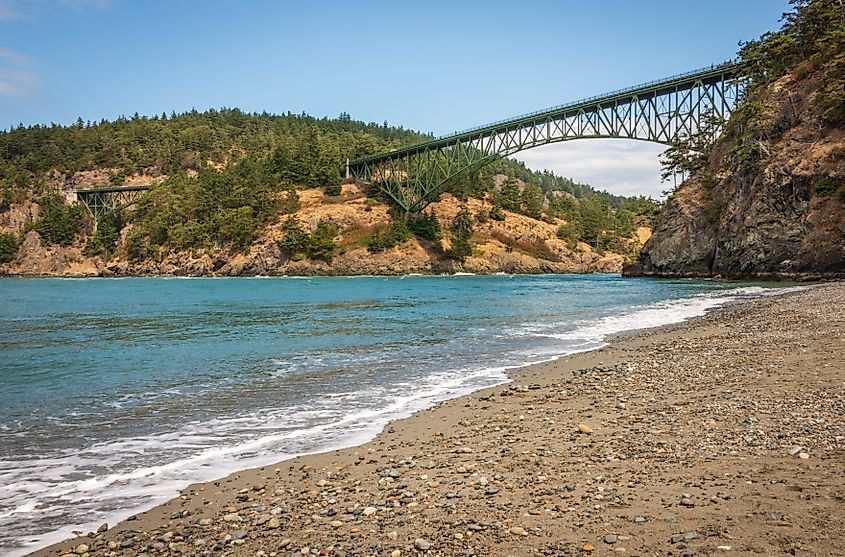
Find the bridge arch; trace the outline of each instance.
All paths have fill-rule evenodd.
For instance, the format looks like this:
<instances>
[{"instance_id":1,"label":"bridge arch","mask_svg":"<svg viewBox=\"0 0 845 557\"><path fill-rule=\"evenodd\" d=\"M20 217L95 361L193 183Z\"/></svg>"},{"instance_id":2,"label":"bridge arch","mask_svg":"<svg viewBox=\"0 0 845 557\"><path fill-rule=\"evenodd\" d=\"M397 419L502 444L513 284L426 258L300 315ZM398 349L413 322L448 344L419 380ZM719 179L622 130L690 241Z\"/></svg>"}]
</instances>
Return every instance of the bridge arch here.
<instances>
[{"instance_id":1,"label":"bridge arch","mask_svg":"<svg viewBox=\"0 0 845 557\"><path fill-rule=\"evenodd\" d=\"M726 63L566 104L452 134L401 149L350 162L350 174L358 180L375 184L406 211L417 212L433 201L451 184L499 158L542 145L585 138L614 138L640 140L668 145L679 135L696 133L705 118L716 116L725 120L736 106L744 84L738 64Z\"/></svg>"}]
</instances>

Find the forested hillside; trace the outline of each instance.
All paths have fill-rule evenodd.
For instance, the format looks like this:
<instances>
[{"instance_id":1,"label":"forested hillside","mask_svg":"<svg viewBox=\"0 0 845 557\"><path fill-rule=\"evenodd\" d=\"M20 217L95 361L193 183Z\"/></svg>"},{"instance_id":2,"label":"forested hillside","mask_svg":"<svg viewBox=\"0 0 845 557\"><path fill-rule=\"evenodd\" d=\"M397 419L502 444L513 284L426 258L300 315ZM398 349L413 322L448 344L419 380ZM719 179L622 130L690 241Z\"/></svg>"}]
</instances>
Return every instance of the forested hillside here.
<instances>
[{"instance_id":1,"label":"forested hillside","mask_svg":"<svg viewBox=\"0 0 845 557\"><path fill-rule=\"evenodd\" d=\"M135 262L160 261L174 252L205 250L232 254L246 252L268 227L299 211L301 191L321 187L329 203L340 203L343 161L422 141L429 136L389 125L353 121L346 113L334 119L295 115L246 114L234 108L148 117L138 116L94 123L80 121L70 126L19 126L0 134L0 186L2 193L1 213L18 210L0 221L0 261L8 262L18 256L25 236L34 230L42 245L83 246L84 257L121 258ZM471 216L471 224L505 220L508 211L556 225L556 235L574 249L580 241L600 252L611 250L627 254L636 250L633 233L638 226L648 225L658 206L647 198L619 198L547 172L532 172L514 160L502 159L449 189L460 203L474 197L490 205ZM67 203L67 192L77 188L149 184L151 190L133 207L94 222L81 207ZM397 246L416 234L424 241L440 240L419 232L419 222L437 220L436 215L408 216L392 211L390 230L376 229L358 239L361 246L383 250ZM461 260L473 253L470 238L461 250L443 248L443 257ZM344 231L334 223L325 223L322 235L341 243ZM390 204L374 189L362 191L370 206ZM300 255L311 259L315 250L305 250ZM454 236L445 223L447 242Z\"/></svg>"}]
</instances>

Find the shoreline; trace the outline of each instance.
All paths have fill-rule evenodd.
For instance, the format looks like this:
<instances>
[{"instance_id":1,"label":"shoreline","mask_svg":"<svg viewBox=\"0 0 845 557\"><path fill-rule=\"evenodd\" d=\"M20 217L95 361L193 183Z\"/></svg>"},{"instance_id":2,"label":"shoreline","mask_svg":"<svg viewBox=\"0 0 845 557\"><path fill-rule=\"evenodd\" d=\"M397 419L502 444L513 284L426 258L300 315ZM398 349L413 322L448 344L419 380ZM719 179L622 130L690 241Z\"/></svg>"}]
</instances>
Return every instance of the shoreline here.
<instances>
[{"instance_id":1,"label":"shoreline","mask_svg":"<svg viewBox=\"0 0 845 557\"><path fill-rule=\"evenodd\" d=\"M537 474L535 481L507 481L503 474L480 475L488 463L500 464L509 457L500 455L485 463L473 462L449 471L462 481L427 481L431 477L441 477L440 469L454 466L436 460L474 461L477 450L470 442L456 448L447 439L471 439L484 445L485 437L502 438L506 447L516 429L535 439L526 423L534 420L534 407L517 404L518 422L504 427L484 428L484 435L462 432L469 413L489 414L501 400L510 403L530 396L537 406L551 404L558 413L571 414L574 409L545 401L560 396L562 386L596 375L612 374L632 354L647 355L659 342L680 342L704 329L721 327L717 322L766 305L787 304L796 296L845 289L845 285L834 283L779 295L731 303L684 322L610 335L606 346L507 371L509 382L441 402L408 417L389 422L375 438L362 445L296 457L270 466L236 472L218 480L187 486L179 497L136 516L93 538L77 538L34 551L31 555L58 555L76 547L76 554L105 555L137 554L141 547L150 555L214 552L218 554L253 555L262 550L267 556L293 554L309 537L333 541L315 545L328 554L342 554L354 548L378 545L384 552L454 554L475 537L480 555L521 548L523 538L545 538L548 528L513 526L524 517L539 517L541 523L576 511L571 507L515 514L513 518L462 524L469 529L452 532L447 540L433 540L431 532L422 538L429 549L415 547L416 534L403 536L395 530L385 530L384 520L402 527L423 515L423 526L432 524L441 508L452 509L447 515L464 514L459 507L466 497L481 497L470 505L489 512L492 500L499 501L493 514L498 516L515 490L541 492L535 485L548 486L554 473ZM563 430L562 439L542 439L548 446L560 441L572 448L602 437L603 417L612 408L583 411L584 420ZM421 466L421 458L389 459L391 467L385 475L381 460L364 456L423 444L439 458ZM354 493L368 492L372 500L343 508L339 497L319 497L326 487L349 483L349 477L357 478ZM588 547L618 551L631 536L609 533L613 541L595 538L574 549ZM296 513L294 504L304 497L308 504L321 509L319 514ZM553 465L541 461L557 451L546 449L533 454L540 470ZM612 493L619 508L625 508L612 488L594 495L595 501L605 500L601 493ZM579 493L584 486L564 485L564 493ZM627 402L618 402L615 410L625 412ZM414 486L403 479L415 475ZM628 456L607 463L630 461ZM496 412L496 420L510 422ZM157 530L157 537L141 534ZM385 498L385 491L400 491ZM440 492L450 484L454 491ZM836 441L841 454L843 440ZM89 547L80 553L80 543ZM578 431L581 424L589 433ZM587 468L597 465L581 462ZM332 493L346 490L334 487ZM203 492L216 491L211 497Z\"/></svg>"}]
</instances>

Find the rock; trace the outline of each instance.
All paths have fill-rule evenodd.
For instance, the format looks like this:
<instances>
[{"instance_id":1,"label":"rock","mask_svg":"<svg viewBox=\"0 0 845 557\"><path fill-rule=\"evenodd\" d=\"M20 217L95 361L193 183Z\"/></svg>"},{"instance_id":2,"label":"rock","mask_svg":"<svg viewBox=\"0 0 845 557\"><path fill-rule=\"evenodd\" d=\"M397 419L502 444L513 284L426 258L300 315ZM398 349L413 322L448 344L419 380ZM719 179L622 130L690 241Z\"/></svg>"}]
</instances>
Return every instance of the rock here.
<instances>
[{"instance_id":1,"label":"rock","mask_svg":"<svg viewBox=\"0 0 845 557\"><path fill-rule=\"evenodd\" d=\"M797 445L792 447L791 447L788 452L789 455L795 457L793 456L797 456L802 450L802 447Z\"/></svg>"},{"instance_id":2,"label":"rock","mask_svg":"<svg viewBox=\"0 0 845 557\"><path fill-rule=\"evenodd\" d=\"M804 452L800 452L798 455L799 458L803 460L809 459L810 457L810 455L808 453Z\"/></svg>"},{"instance_id":3,"label":"rock","mask_svg":"<svg viewBox=\"0 0 845 557\"><path fill-rule=\"evenodd\" d=\"M397 549L391 552L390 557L400 557L401 555L401 551Z\"/></svg>"},{"instance_id":4,"label":"rock","mask_svg":"<svg viewBox=\"0 0 845 557\"><path fill-rule=\"evenodd\" d=\"M517 526L518 527L513 527L509 530L511 534L520 536L527 535L527 533L525 529Z\"/></svg>"},{"instance_id":5,"label":"rock","mask_svg":"<svg viewBox=\"0 0 845 557\"><path fill-rule=\"evenodd\" d=\"M617 541L617 536L613 534L606 534L603 539L606 544L615 544Z\"/></svg>"},{"instance_id":6,"label":"rock","mask_svg":"<svg viewBox=\"0 0 845 557\"><path fill-rule=\"evenodd\" d=\"M675 544L677 544L683 542L685 538L683 534L677 534L670 537L670 543Z\"/></svg>"},{"instance_id":7,"label":"rock","mask_svg":"<svg viewBox=\"0 0 845 557\"><path fill-rule=\"evenodd\" d=\"M591 427L584 423L579 423L578 425L578 429L581 433L588 434L592 434L594 431Z\"/></svg>"},{"instance_id":8,"label":"rock","mask_svg":"<svg viewBox=\"0 0 845 557\"><path fill-rule=\"evenodd\" d=\"M637 524L643 524L647 522L647 520L645 517L641 516L636 516L634 519L634 523Z\"/></svg>"},{"instance_id":9,"label":"rock","mask_svg":"<svg viewBox=\"0 0 845 557\"><path fill-rule=\"evenodd\" d=\"M73 551L78 555L86 554L89 550L89 546L86 544L79 544L79 545L75 547Z\"/></svg>"},{"instance_id":10,"label":"rock","mask_svg":"<svg viewBox=\"0 0 845 557\"><path fill-rule=\"evenodd\" d=\"M278 517L272 517L267 523L267 527L271 529L276 529L280 528L281 524L281 523Z\"/></svg>"},{"instance_id":11,"label":"rock","mask_svg":"<svg viewBox=\"0 0 845 557\"><path fill-rule=\"evenodd\" d=\"M687 497L683 497L680 502L681 505L687 507L693 507L696 505L695 504L692 499L691 499Z\"/></svg>"},{"instance_id":12,"label":"rock","mask_svg":"<svg viewBox=\"0 0 845 557\"><path fill-rule=\"evenodd\" d=\"M371 507L366 507L363 511L363 515L366 516L370 516L376 513L377 509L375 507L369 506Z\"/></svg>"},{"instance_id":13,"label":"rock","mask_svg":"<svg viewBox=\"0 0 845 557\"><path fill-rule=\"evenodd\" d=\"M203 518L199 520L197 524L200 526L209 526L213 523L212 519L208 518Z\"/></svg>"},{"instance_id":14,"label":"rock","mask_svg":"<svg viewBox=\"0 0 845 557\"><path fill-rule=\"evenodd\" d=\"M98 533L102 533L107 531L109 527L108 524L109 523L104 523L98 527L97 532Z\"/></svg>"},{"instance_id":15,"label":"rock","mask_svg":"<svg viewBox=\"0 0 845 557\"><path fill-rule=\"evenodd\" d=\"M499 491L499 489L495 487L491 487L486 489L484 493L489 496L497 494Z\"/></svg>"},{"instance_id":16,"label":"rock","mask_svg":"<svg viewBox=\"0 0 845 557\"><path fill-rule=\"evenodd\" d=\"M242 520L241 516L237 513L228 513L230 514L225 514L223 517L223 521L226 522L239 522Z\"/></svg>"},{"instance_id":17,"label":"rock","mask_svg":"<svg viewBox=\"0 0 845 557\"><path fill-rule=\"evenodd\" d=\"M414 542L414 548L420 551L428 551L431 546L430 542L422 538L417 538Z\"/></svg>"},{"instance_id":18,"label":"rock","mask_svg":"<svg viewBox=\"0 0 845 557\"><path fill-rule=\"evenodd\" d=\"M692 548L686 548L682 554L682 557L693 557L694 555L694 550L690 549Z\"/></svg>"}]
</instances>

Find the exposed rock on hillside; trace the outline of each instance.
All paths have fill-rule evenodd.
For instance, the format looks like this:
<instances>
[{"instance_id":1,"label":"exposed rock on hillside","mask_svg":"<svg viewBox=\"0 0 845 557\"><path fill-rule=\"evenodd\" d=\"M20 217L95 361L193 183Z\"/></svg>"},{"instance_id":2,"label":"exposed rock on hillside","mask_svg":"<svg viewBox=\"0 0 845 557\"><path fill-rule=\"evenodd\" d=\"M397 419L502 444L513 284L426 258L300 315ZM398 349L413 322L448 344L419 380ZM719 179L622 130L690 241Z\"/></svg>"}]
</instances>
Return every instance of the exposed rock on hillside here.
<instances>
[{"instance_id":1,"label":"exposed rock on hillside","mask_svg":"<svg viewBox=\"0 0 845 557\"><path fill-rule=\"evenodd\" d=\"M346 184L340 197L327 197L319 188L299 191L300 207L294 215L307 233L313 231L320 221L329 221L339 230L335 239L341 250L331 261L290 258L283 254L278 242L284 237L284 215L265 228L248 249L241 251L223 248L168 252L161 257L132 261L125 256L124 244L132 226L124 228L114 256L107 260L83 255L85 239L81 237L70 247L44 246L34 230L28 231L12 262L0 266L0 273L11 275L73 276L173 275L186 276L301 275L346 275L379 274L388 275L466 272L479 273L566 273L619 272L625 258L615 253L598 254L583 242L572 247L556 235L559 222L545 222L505 210L505 220L475 223L473 230L473 254L462 261L447 258L448 238L438 243L422 241L414 237L397 246L383 251L371 252L361 245L361 239L391 223L387 205L368 199L356 185ZM37 211L37 204L17 204L0 219L0 230L19 232ZM431 206L445 229L461 208L461 202L446 193L440 201ZM491 208L490 203L470 198L465 205L472 215ZM630 242L635 249L649 233L649 228L640 228Z\"/></svg>"},{"instance_id":2,"label":"exposed rock on hillside","mask_svg":"<svg viewBox=\"0 0 845 557\"><path fill-rule=\"evenodd\" d=\"M681 185L665 205L652 237L644 246L638 262L625 268L625 275L668 276L704 276L782 278L816 278L845 276L845 130L823 123L818 113L816 77L812 73L799 79L793 73L759 90L753 100L768 110L756 125L764 126L769 139L755 146L762 155L751 164L742 161L736 149L736 121L728 124L734 127L734 134L726 133L711 153L708 168Z\"/></svg>"}]
</instances>

